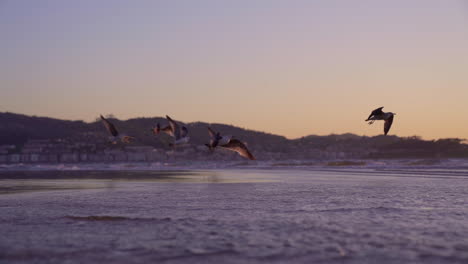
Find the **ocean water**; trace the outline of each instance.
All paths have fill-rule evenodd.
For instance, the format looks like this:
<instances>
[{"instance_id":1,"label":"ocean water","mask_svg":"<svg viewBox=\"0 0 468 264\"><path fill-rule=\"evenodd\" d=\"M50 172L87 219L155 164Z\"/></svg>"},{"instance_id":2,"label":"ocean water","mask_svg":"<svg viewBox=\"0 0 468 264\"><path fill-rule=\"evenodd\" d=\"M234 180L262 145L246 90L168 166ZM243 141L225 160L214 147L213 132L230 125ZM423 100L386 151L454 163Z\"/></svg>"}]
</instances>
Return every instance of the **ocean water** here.
<instances>
[{"instance_id":1,"label":"ocean water","mask_svg":"<svg viewBox=\"0 0 468 264\"><path fill-rule=\"evenodd\" d=\"M153 171L83 170L0 171L0 263L468 263L468 174L465 168L395 168L385 169L365 168L226 169Z\"/></svg>"}]
</instances>

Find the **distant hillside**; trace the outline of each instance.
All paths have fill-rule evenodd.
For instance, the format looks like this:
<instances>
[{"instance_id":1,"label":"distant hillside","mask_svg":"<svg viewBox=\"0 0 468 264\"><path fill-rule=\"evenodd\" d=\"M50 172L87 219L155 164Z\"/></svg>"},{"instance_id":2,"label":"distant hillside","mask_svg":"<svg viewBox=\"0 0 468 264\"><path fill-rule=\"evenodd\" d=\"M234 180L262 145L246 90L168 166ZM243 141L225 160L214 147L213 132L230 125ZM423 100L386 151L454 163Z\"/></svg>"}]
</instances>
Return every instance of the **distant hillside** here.
<instances>
[{"instance_id":1,"label":"distant hillside","mask_svg":"<svg viewBox=\"0 0 468 264\"><path fill-rule=\"evenodd\" d=\"M231 135L247 143L250 149L259 157L282 159L303 159L366 158L419 158L468 157L468 145L462 143L462 139L443 139L428 141L415 137L402 138L395 136L379 136L369 137L350 134L320 136L310 135L297 139L289 140L284 137L263 132L255 131L224 124L212 124L200 122L184 124L188 127L192 147L201 146L209 141L207 130L208 125L225 135ZM99 120L88 123L81 121L72 121L41 117L29 116L11 113L0 113L0 145L16 145L20 148L30 139L46 139L63 140L69 142L81 142L98 143L104 146L108 136L107 132ZM168 145L171 141L170 137L163 134L156 136L149 130L159 122L163 126L167 124L167 119L160 117L152 118L137 118L126 120L110 119L120 131L138 139L130 145L139 146L150 146L160 149L169 149Z\"/></svg>"},{"instance_id":2,"label":"distant hillside","mask_svg":"<svg viewBox=\"0 0 468 264\"><path fill-rule=\"evenodd\" d=\"M29 116L11 113L0 113L0 145L11 144L20 146L31 139L71 139L77 141L83 141L96 140L100 141L107 140L108 134L100 120L94 122L88 123L81 121L74 121L62 120L44 117ZM288 140L284 137L256 131L243 129L235 126L220 124L211 124L199 122L185 124L188 128L192 144L202 145L209 142L210 139L206 129L210 125L214 130L219 131L224 135L232 135L241 140L246 141L253 146L265 146L266 149L272 151L281 151L280 145L286 144ZM138 145L146 145L163 148L167 148L171 138L163 133L157 136L153 135L151 130L158 122L163 126L168 124L167 119L160 117L152 118L135 118L124 121L113 118L108 118L114 124L120 132L133 136L138 140L131 144Z\"/></svg>"},{"instance_id":3,"label":"distant hillside","mask_svg":"<svg viewBox=\"0 0 468 264\"><path fill-rule=\"evenodd\" d=\"M86 131L90 128L91 124L88 124L81 121L71 121L42 117L29 116L11 113L0 113L0 144L11 144L20 145L25 143L29 139L67 138L81 132Z\"/></svg>"}]
</instances>

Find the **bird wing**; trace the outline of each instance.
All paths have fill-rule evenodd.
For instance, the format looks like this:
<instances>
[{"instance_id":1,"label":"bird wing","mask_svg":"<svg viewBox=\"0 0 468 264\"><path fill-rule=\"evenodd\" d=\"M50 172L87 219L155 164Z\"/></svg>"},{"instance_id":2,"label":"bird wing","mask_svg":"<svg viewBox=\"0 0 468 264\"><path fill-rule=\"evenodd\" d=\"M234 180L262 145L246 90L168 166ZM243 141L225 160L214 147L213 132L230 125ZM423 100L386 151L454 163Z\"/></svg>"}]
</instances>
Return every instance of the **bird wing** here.
<instances>
[{"instance_id":1,"label":"bird wing","mask_svg":"<svg viewBox=\"0 0 468 264\"><path fill-rule=\"evenodd\" d=\"M108 131L112 136L117 137L119 133L118 132L114 125L108 120L101 115L100 117L101 117L102 122Z\"/></svg>"},{"instance_id":2,"label":"bird wing","mask_svg":"<svg viewBox=\"0 0 468 264\"><path fill-rule=\"evenodd\" d=\"M171 126L169 125L161 129L161 131L169 135L170 136L174 136L173 130Z\"/></svg>"},{"instance_id":3,"label":"bird wing","mask_svg":"<svg viewBox=\"0 0 468 264\"><path fill-rule=\"evenodd\" d=\"M382 109L385 107L381 107L379 108L378 108L372 111L368 118L368 120L373 116L382 115L383 113Z\"/></svg>"},{"instance_id":4,"label":"bird wing","mask_svg":"<svg viewBox=\"0 0 468 264\"><path fill-rule=\"evenodd\" d=\"M372 111L372 115L378 115L383 114L383 113L382 109L385 107L381 107L379 108L378 108Z\"/></svg>"},{"instance_id":5,"label":"bird wing","mask_svg":"<svg viewBox=\"0 0 468 264\"><path fill-rule=\"evenodd\" d=\"M177 140L181 138L181 133L179 125L172 119L168 116L166 114L166 117L169 122L170 126L172 130L172 134L175 139Z\"/></svg>"},{"instance_id":6,"label":"bird wing","mask_svg":"<svg viewBox=\"0 0 468 264\"><path fill-rule=\"evenodd\" d=\"M385 120L384 127L384 133L386 136L389 131L392 125L394 117L394 115L392 115L387 119Z\"/></svg>"},{"instance_id":7,"label":"bird wing","mask_svg":"<svg viewBox=\"0 0 468 264\"><path fill-rule=\"evenodd\" d=\"M241 156L247 158L251 160L255 160L255 158L250 152L245 145L245 144L240 141L236 139L231 139L227 144L221 145L219 146L236 152Z\"/></svg>"},{"instance_id":8,"label":"bird wing","mask_svg":"<svg viewBox=\"0 0 468 264\"><path fill-rule=\"evenodd\" d=\"M207 127L208 131L208 133L213 140L216 136L216 133L209 127Z\"/></svg>"},{"instance_id":9,"label":"bird wing","mask_svg":"<svg viewBox=\"0 0 468 264\"><path fill-rule=\"evenodd\" d=\"M213 150L219 144L219 140L221 139L220 133L219 132L215 133L210 127L207 127L209 135L210 135L210 141L209 146L210 150Z\"/></svg>"}]
</instances>

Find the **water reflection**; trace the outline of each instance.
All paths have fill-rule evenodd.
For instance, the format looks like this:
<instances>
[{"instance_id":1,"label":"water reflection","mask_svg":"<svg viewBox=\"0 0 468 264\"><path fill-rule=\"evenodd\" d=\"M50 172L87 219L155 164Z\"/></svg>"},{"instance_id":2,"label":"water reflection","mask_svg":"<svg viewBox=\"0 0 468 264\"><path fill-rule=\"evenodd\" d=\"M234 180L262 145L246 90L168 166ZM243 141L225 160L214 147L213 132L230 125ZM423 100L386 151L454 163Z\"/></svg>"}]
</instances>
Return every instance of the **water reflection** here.
<instances>
[{"instance_id":1,"label":"water reflection","mask_svg":"<svg viewBox=\"0 0 468 264\"><path fill-rule=\"evenodd\" d=\"M136 184L145 182L160 183L233 183L260 182L269 182L275 180L265 174L240 171L195 171L181 170L179 171L0 171L0 194L7 194L38 191L53 191L68 190L91 189L99 189L114 190L120 186L128 184Z\"/></svg>"}]
</instances>

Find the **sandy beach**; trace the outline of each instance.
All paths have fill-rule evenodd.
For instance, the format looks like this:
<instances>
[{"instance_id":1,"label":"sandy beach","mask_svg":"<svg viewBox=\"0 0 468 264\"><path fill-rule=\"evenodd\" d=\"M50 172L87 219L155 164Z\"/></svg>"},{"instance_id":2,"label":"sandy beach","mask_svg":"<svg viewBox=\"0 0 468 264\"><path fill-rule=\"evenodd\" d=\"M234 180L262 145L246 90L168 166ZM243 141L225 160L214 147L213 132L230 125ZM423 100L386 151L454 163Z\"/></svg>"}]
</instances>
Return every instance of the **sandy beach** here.
<instances>
[{"instance_id":1,"label":"sandy beach","mask_svg":"<svg viewBox=\"0 0 468 264\"><path fill-rule=\"evenodd\" d=\"M203 170L149 171L82 171L2 172L0 194L0 263L7 263L204 263L354 263L466 263L468 259L468 176L464 172L424 170L410 173L347 169L334 170Z\"/></svg>"}]
</instances>

